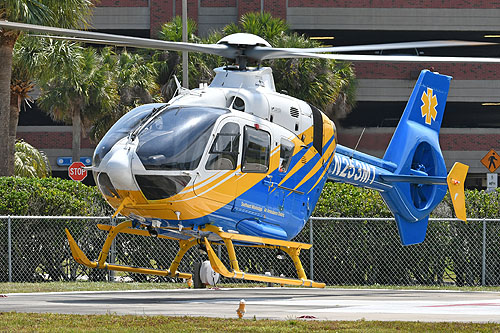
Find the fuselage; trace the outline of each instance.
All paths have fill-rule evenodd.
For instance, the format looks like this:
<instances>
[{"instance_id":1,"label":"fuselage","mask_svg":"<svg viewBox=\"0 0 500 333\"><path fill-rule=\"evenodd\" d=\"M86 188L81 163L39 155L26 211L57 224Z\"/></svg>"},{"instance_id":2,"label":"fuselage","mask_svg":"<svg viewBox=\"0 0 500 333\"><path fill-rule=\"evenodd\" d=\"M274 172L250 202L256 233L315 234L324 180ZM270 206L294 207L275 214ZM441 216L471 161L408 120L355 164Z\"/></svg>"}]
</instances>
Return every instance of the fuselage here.
<instances>
[{"instance_id":1,"label":"fuselage","mask_svg":"<svg viewBox=\"0 0 500 333\"><path fill-rule=\"evenodd\" d=\"M315 206L325 182L336 148L335 125L322 112L302 101L275 91L271 70L264 68L242 71L231 71L220 68L210 86L201 85L199 89L183 90L167 104L148 104L130 111L112 127L96 148L93 169L97 184L108 202L123 214L152 227L197 229L199 225L212 224L227 230L251 235L281 239L291 239L302 229Z\"/></svg>"}]
</instances>

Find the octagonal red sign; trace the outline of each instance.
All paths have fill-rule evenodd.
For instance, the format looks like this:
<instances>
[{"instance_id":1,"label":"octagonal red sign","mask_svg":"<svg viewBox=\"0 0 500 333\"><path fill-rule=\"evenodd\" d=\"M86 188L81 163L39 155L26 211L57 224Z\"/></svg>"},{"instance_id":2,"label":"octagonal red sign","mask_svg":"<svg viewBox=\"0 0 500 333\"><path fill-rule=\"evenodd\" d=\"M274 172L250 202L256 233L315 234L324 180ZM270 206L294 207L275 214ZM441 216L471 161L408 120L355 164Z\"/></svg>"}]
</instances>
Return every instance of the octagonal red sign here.
<instances>
[{"instance_id":1,"label":"octagonal red sign","mask_svg":"<svg viewBox=\"0 0 500 333\"><path fill-rule=\"evenodd\" d=\"M83 169L85 165L81 162L73 162L68 168L68 172L69 176L72 180L79 181L81 181L86 178L87 174L87 170Z\"/></svg>"}]
</instances>

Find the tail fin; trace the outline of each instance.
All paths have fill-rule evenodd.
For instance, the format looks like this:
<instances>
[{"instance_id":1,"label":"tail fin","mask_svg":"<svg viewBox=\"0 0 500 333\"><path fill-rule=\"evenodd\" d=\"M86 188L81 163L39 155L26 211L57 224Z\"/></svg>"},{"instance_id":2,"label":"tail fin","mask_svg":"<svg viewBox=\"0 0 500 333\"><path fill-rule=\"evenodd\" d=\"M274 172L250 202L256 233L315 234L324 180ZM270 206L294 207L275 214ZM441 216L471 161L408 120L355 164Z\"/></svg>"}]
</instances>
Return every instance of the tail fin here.
<instances>
[{"instance_id":1,"label":"tail fin","mask_svg":"<svg viewBox=\"0 0 500 333\"><path fill-rule=\"evenodd\" d=\"M446 193L446 167L439 143L439 135L449 88L451 77L424 70L420 75L409 100L402 117L387 149L383 159L393 163L398 166L393 172L397 177L391 180L384 179L393 185L393 190L381 193L395 215L401 240L404 245L414 244L422 242L425 238L429 214L441 201ZM465 176L463 172L460 176L451 175L454 179L462 184L461 191L463 194L463 183ZM459 216L465 218L465 204ZM457 194L461 189L456 186L451 186ZM403 175L407 180L397 180L398 175Z\"/></svg>"}]
</instances>

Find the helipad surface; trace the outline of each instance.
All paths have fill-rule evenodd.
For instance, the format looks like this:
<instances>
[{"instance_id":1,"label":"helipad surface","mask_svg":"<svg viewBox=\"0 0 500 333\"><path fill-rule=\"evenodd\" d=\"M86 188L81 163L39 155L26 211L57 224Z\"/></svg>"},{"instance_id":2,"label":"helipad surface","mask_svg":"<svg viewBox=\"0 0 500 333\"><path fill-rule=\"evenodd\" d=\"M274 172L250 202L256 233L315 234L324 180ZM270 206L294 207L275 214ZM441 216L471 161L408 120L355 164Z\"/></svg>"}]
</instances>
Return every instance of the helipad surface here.
<instances>
[{"instance_id":1,"label":"helipad surface","mask_svg":"<svg viewBox=\"0 0 500 333\"><path fill-rule=\"evenodd\" d=\"M236 310L241 299L246 300L246 311L245 318L289 319L302 317L323 320L360 320L445 321L468 322L500 322L500 292L425 291L405 290L354 289L259 288L243 289L190 289L135 291L101 292L34 293L30 294L8 294L0 298L0 311L69 313L76 314L131 314L136 315L199 316L236 318Z\"/></svg>"}]
</instances>

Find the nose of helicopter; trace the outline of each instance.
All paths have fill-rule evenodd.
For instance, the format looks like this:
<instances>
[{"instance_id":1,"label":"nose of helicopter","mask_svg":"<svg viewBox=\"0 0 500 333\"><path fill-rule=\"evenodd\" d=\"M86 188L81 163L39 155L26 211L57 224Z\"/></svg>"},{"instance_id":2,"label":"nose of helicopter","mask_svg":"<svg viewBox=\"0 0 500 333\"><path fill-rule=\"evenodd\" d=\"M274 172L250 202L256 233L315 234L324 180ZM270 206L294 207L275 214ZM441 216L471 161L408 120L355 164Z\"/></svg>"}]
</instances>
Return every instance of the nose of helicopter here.
<instances>
[{"instance_id":1,"label":"nose of helicopter","mask_svg":"<svg viewBox=\"0 0 500 333\"><path fill-rule=\"evenodd\" d=\"M113 185L118 189L121 190L135 191L138 190L136 186L132 175L131 168L131 158L128 149L124 148L120 148L114 150L110 152L111 156L108 161L105 167L106 172L109 176Z\"/></svg>"}]
</instances>

